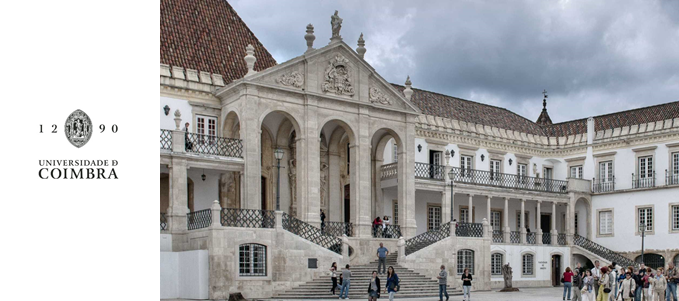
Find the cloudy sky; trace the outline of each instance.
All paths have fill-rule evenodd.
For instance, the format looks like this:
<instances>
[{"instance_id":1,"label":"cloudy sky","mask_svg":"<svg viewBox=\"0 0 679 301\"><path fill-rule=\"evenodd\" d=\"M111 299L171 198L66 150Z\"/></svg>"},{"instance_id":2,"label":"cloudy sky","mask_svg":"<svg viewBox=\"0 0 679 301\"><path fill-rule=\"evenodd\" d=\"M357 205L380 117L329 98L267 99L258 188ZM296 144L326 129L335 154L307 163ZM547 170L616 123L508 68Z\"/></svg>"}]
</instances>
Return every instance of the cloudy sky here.
<instances>
[{"instance_id":1,"label":"cloudy sky","mask_svg":"<svg viewBox=\"0 0 679 301\"><path fill-rule=\"evenodd\" d=\"M361 31L366 41L366 60L388 81L402 85L409 74L414 87L507 108L531 120L536 120L541 110L543 89L548 90L548 110L554 123L679 100L679 1L422 1L301 1L230 0L232 6L279 63L286 61L303 53L307 47L304 38L306 24L315 25L316 49L327 44L331 35L330 18L336 8L343 19L341 34L347 44L354 46Z\"/></svg>"}]
</instances>

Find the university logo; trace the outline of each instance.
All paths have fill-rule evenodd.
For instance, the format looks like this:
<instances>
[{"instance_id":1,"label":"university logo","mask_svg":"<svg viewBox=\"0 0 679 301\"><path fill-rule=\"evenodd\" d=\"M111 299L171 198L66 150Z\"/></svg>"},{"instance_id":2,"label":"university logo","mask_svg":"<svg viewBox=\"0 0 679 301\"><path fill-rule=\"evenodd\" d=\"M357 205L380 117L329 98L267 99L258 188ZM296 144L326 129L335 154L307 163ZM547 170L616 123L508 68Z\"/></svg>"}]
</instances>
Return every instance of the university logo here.
<instances>
[{"instance_id":1,"label":"university logo","mask_svg":"<svg viewBox=\"0 0 679 301\"><path fill-rule=\"evenodd\" d=\"M91 137L92 133L92 123L88 115L83 111L78 109L69 115L67 119L64 127L66 136L70 143L75 146L79 148L83 146L88 142Z\"/></svg>"}]
</instances>

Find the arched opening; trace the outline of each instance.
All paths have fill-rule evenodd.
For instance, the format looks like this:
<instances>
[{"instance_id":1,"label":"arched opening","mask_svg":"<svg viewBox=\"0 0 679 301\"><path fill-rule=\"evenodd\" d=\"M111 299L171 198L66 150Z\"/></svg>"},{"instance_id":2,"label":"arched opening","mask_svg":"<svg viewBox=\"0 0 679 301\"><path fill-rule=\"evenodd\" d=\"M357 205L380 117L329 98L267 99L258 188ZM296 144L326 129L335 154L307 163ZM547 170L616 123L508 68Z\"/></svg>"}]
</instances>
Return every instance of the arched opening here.
<instances>
[{"instance_id":1,"label":"arched opening","mask_svg":"<svg viewBox=\"0 0 679 301\"><path fill-rule=\"evenodd\" d=\"M274 111L266 114L260 126L261 131L260 152L261 171L260 176L260 191L258 207L264 210L276 210L278 196L280 209L296 217L301 217L301 212L298 200L300 194L297 190L299 179L296 174L300 163L297 159L298 140L296 137L299 129L297 121L288 113L281 111ZM276 191L278 184L278 161L273 154L276 149L283 149L283 155L280 161L280 194Z\"/></svg>"},{"instance_id":2,"label":"arched opening","mask_svg":"<svg viewBox=\"0 0 679 301\"><path fill-rule=\"evenodd\" d=\"M574 232L575 234L586 238L591 240L591 205L589 200L581 197L577 200L575 204L573 226L574 224Z\"/></svg>"},{"instance_id":3,"label":"arched opening","mask_svg":"<svg viewBox=\"0 0 679 301\"><path fill-rule=\"evenodd\" d=\"M664 256L657 254L651 253L647 253L649 254L644 254L643 258L643 262L647 267L651 267L652 269L656 269L659 267L664 267L665 265L665 260ZM642 256L640 255L635 258L635 262L640 263L642 263Z\"/></svg>"},{"instance_id":4,"label":"arched opening","mask_svg":"<svg viewBox=\"0 0 679 301\"><path fill-rule=\"evenodd\" d=\"M223 208L240 208L241 206L240 202L241 196L241 182L240 173L236 171L227 171L220 174L218 195L220 204ZM222 126L222 136L226 138L236 139L240 139L240 121L238 115L234 110L227 113Z\"/></svg>"},{"instance_id":5,"label":"arched opening","mask_svg":"<svg viewBox=\"0 0 679 301\"><path fill-rule=\"evenodd\" d=\"M562 265L562 256L559 254L553 254L551 257L551 271L552 271L551 275L552 285L555 286L560 286L560 276L562 272L561 272L563 268Z\"/></svg>"},{"instance_id":6,"label":"arched opening","mask_svg":"<svg viewBox=\"0 0 679 301\"><path fill-rule=\"evenodd\" d=\"M594 266L593 262L587 257L581 254L573 254L571 265L572 263L572 266L577 266L578 262L583 269L584 270L591 270Z\"/></svg>"},{"instance_id":7,"label":"arched opening","mask_svg":"<svg viewBox=\"0 0 679 301\"><path fill-rule=\"evenodd\" d=\"M170 189L169 186L169 174L167 173L161 173L160 176L160 212L163 213L167 213L167 210L169 206Z\"/></svg>"},{"instance_id":8,"label":"arched opening","mask_svg":"<svg viewBox=\"0 0 679 301\"><path fill-rule=\"evenodd\" d=\"M188 202L188 206L189 212L194 212L194 183L192 179L187 177L187 186Z\"/></svg>"},{"instance_id":9,"label":"arched opening","mask_svg":"<svg viewBox=\"0 0 679 301\"><path fill-rule=\"evenodd\" d=\"M403 165L405 161L401 137L394 131L390 129L379 129L373 134L371 144L373 150L371 157L372 191L371 189L372 200L371 204L372 208L372 219L379 217L384 220L386 218L389 222L373 231L379 236L384 237L392 237L396 238L402 236L401 226L403 226L406 219L405 201L404 196L405 181ZM429 224L438 227L443 222L441 218L441 205L436 208L430 208L437 205L428 204L427 210L432 210L437 214L432 215L436 220ZM383 234L379 235L380 230Z\"/></svg>"},{"instance_id":10,"label":"arched opening","mask_svg":"<svg viewBox=\"0 0 679 301\"><path fill-rule=\"evenodd\" d=\"M356 175L352 172L352 163L356 163L355 156L355 152L352 148L355 142L355 136L353 131L347 123L341 120L331 119L324 123L319 132L319 199L320 207L326 218L325 222L355 223L358 206L356 202L356 198L352 192L352 184Z\"/></svg>"}]
</instances>

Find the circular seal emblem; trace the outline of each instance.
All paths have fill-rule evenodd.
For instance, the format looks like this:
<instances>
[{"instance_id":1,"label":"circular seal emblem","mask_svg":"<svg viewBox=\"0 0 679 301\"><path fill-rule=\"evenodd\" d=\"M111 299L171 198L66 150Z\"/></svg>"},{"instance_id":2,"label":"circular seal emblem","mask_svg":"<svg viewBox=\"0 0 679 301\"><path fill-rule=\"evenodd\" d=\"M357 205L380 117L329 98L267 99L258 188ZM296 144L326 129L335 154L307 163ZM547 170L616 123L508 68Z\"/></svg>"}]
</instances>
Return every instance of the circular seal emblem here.
<instances>
[{"instance_id":1,"label":"circular seal emblem","mask_svg":"<svg viewBox=\"0 0 679 301\"><path fill-rule=\"evenodd\" d=\"M68 117L64 126L66 138L68 139L71 144L79 148L85 145L89 140L92 134L92 123L88 115L82 110L78 109L71 113Z\"/></svg>"}]
</instances>

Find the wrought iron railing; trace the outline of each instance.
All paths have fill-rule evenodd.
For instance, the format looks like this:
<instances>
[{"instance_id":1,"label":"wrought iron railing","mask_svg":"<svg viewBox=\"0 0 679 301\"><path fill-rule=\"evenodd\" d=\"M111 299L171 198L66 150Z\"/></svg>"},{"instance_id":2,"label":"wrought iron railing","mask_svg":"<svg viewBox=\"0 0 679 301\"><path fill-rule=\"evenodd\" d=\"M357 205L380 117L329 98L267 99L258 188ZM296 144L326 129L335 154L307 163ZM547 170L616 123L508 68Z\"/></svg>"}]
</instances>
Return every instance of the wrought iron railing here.
<instances>
[{"instance_id":1,"label":"wrought iron railing","mask_svg":"<svg viewBox=\"0 0 679 301\"><path fill-rule=\"evenodd\" d=\"M344 222L324 222L321 226L323 232L330 235L337 236L341 236L346 235L352 238L353 234L353 224Z\"/></svg>"},{"instance_id":2,"label":"wrought iron railing","mask_svg":"<svg viewBox=\"0 0 679 301\"><path fill-rule=\"evenodd\" d=\"M522 234L518 231L511 231L510 234L510 243L512 243L519 244L520 242L520 234Z\"/></svg>"},{"instance_id":3,"label":"wrought iron railing","mask_svg":"<svg viewBox=\"0 0 679 301\"><path fill-rule=\"evenodd\" d=\"M338 254L342 254L342 239L322 232L321 230L286 213L283 213L282 222L282 227L286 230L322 247L326 248Z\"/></svg>"},{"instance_id":4,"label":"wrought iron railing","mask_svg":"<svg viewBox=\"0 0 679 301\"><path fill-rule=\"evenodd\" d=\"M372 230L373 236L373 237L378 238L400 238L402 235L401 230L399 225L387 225L386 227L380 226L374 226Z\"/></svg>"},{"instance_id":5,"label":"wrought iron railing","mask_svg":"<svg viewBox=\"0 0 679 301\"><path fill-rule=\"evenodd\" d=\"M543 244L548 245L552 244L551 243L551 233L547 232L543 232L542 235L542 240Z\"/></svg>"},{"instance_id":6,"label":"wrought iron railing","mask_svg":"<svg viewBox=\"0 0 679 301\"><path fill-rule=\"evenodd\" d=\"M381 172L381 179L384 180L394 178L398 177L397 176L397 168L398 163L396 162L394 163L393 163L382 165L380 170Z\"/></svg>"},{"instance_id":7,"label":"wrought iron railing","mask_svg":"<svg viewBox=\"0 0 679 301\"><path fill-rule=\"evenodd\" d=\"M667 168L665 171L666 176L665 177L665 185L679 185L679 175L678 170L676 170L672 173L673 172L668 172Z\"/></svg>"},{"instance_id":8,"label":"wrought iron railing","mask_svg":"<svg viewBox=\"0 0 679 301\"><path fill-rule=\"evenodd\" d=\"M160 149L172 150L172 131L163 129L161 129L160 132Z\"/></svg>"},{"instance_id":9,"label":"wrought iron railing","mask_svg":"<svg viewBox=\"0 0 679 301\"><path fill-rule=\"evenodd\" d=\"M263 228L275 228L275 215L274 211L268 210L247 209L229 208L223 208L221 211L221 225L227 227Z\"/></svg>"},{"instance_id":10,"label":"wrought iron railing","mask_svg":"<svg viewBox=\"0 0 679 301\"><path fill-rule=\"evenodd\" d=\"M422 163L416 162L414 168L415 178L425 179L438 180L444 180L445 166L441 165Z\"/></svg>"},{"instance_id":11,"label":"wrought iron railing","mask_svg":"<svg viewBox=\"0 0 679 301\"><path fill-rule=\"evenodd\" d=\"M592 192L595 193L607 192L614 191L615 189L615 177L613 176L611 180L607 181L601 180L601 179L597 182L596 178L592 178Z\"/></svg>"},{"instance_id":12,"label":"wrought iron railing","mask_svg":"<svg viewBox=\"0 0 679 301\"><path fill-rule=\"evenodd\" d=\"M198 229L205 228L210 226L212 221L211 214L211 209L206 209L197 211L187 213L187 224L188 230L193 230Z\"/></svg>"},{"instance_id":13,"label":"wrought iron railing","mask_svg":"<svg viewBox=\"0 0 679 301\"><path fill-rule=\"evenodd\" d=\"M161 212L160 215L160 230L167 230L167 218L166 213Z\"/></svg>"},{"instance_id":14,"label":"wrought iron railing","mask_svg":"<svg viewBox=\"0 0 679 301\"><path fill-rule=\"evenodd\" d=\"M560 245L566 245L567 243L566 234L564 233L558 233L557 236L557 243Z\"/></svg>"},{"instance_id":15,"label":"wrought iron railing","mask_svg":"<svg viewBox=\"0 0 679 301\"><path fill-rule=\"evenodd\" d=\"M242 153L243 147L241 139L227 138L208 135L195 133L186 133L186 151L189 152L197 153L230 157L242 158Z\"/></svg>"},{"instance_id":16,"label":"wrought iron railing","mask_svg":"<svg viewBox=\"0 0 679 301\"><path fill-rule=\"evenodd\" d=\"M574 237L574 244L587 250L611 262L615 262L621 266L632 266L637 267L638 263L611 250L596 243L576 234Z\"/></svg>"},{"instance_id":17,"label":"wrought iron railing","mask_svg":"<svg viewBox=\"0 0 679 301\"><path fill-rule=\"evenodd\" d=\"M501 230L493 230L492 239L493 243L503 243L504 239L503 231Z\"/></svg>"},{"instance_id":18,"label":"wrought iron railing","mask_svg":"<svg viewBox=\"0 0 679 301\"><path fill-rule=\"evenodd\" d=\"M450 223L443 223L441 227L435 230L428 231L406 240L405 252L406 256L411 254L426 247L430 245L446 238L450 236Z\"/></svg>"},{"instance_id":19,"label":"wrought iron railing","mask_svg":"<svg viewBox=\"0 0 679 301\"><path fill-rule=\"evenodd\" d=\"M483 224L481 223L472 223L458 222L458 223L455 230L456 236L467 237L483 237Z\"/></svg>"},{"instance_id":20,"label":"wrought iron railing","mask_svg":"<svg viewBox=\"0 0 679 301\"><path fill-rule=\"evenodd\" d=\"M501 187L516 189L538 191L557 193L567 193L567 181L540 178L493 172L471 169L452 167L450 174L451 179L456 183L462 183L478 185L483 185Z\"/></svg>"},{"instance_id":21,"label":"wrought iron railing","mask_svg":"<svg viewBox=\"0 0 679 301\"><path fill-rule=\"evenodd\" d=\"M526 233L526 242L529 244L536 244L536 233L534 232L529 232L531 233Z\"/></svg>"},{"instance_id":22,"label":"wrought iron railing","mask_svg":"<svg viewBox=\"0 0 679 301\"><path fill-rule=\"evenodd\" d=\"M633 189L644 188L650 188L655 187L655 170L654 172L653 170L652 175L644 177L635 176L634 172L632 175L633 181Z\"/></svg>"}]
</instances>

